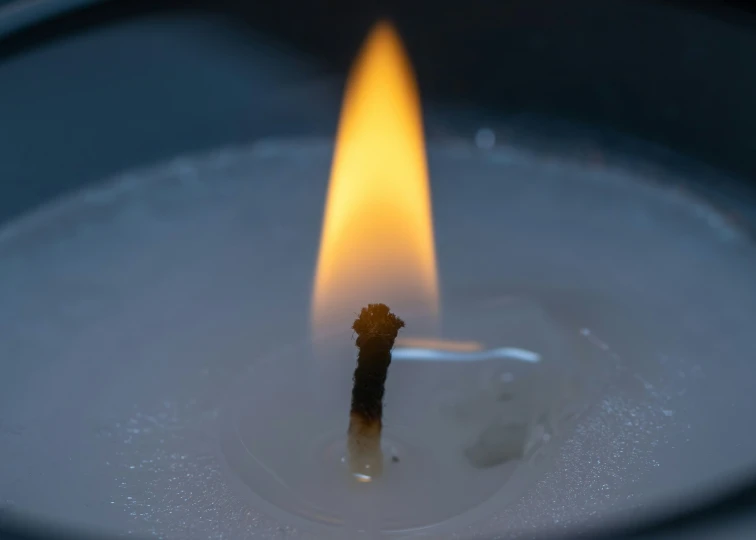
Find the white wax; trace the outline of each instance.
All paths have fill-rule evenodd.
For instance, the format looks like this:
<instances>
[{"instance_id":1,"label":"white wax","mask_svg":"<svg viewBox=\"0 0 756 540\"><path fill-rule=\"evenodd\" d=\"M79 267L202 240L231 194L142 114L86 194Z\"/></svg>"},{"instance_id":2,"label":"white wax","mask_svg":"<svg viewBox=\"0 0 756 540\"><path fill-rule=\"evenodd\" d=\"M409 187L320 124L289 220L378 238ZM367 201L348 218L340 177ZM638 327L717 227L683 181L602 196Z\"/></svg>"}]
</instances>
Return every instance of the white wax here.
<instances>
[{"instance_id":1,"label":"white wax","mask_svg":"<svg viewBox=\"0 0 756 540\"><path fill-rule=\"evenodd\" d=\"M320 524L408 533L451 530L510 503L535 481L553 455L551 442L573 430L577 418L617 373L607 355L588 350L533 301L511 297L509 304L492 307L447 304L444 324L453 329L475 320L467 335L477 340L496 339L528 348L501 347L453 358L445 351L426 350L421 362L400 347L390 367L386 384L383 439L385 460L383 476L367 485L357 485L349 476L345 459L346 430L356 352L351 331L341 331L319 345L287 349L256 361L229 391L229 404L222 413L221 446L228 471L240 479L242 490L256 507L272 505Z\"/></svg>"},{"instance_id":2,"label":"white wax","mask_svg":"<svg viewBox=\"0 0 756 540\"><path fill-rule=\"evenodd\" d=\"M481 150L470 143L432 145L430 155L444 338L479 341L487 348L516 348L538 353L540 362L467 362L486 369L464 377L458 362L425 363L399 359L391 366L386 393L386 434L396 425L422 450L430 437L446 437L448 466L464 486L480 487L465 470L465 446L478 435L494 447L521 433L501 426L509 414L528 417L524 455L484 470L484 486L461 505L457 494L428 489L422 502L405 500L406 518L416 503L433 535L528 531L581 524L742 467L756 455L756 439L746 430L728 430L727 425L746 425L756 400L749 383L754 344L756 254L748 236L698 199L661 181L619 170L560 161L513 149ZM268 359L296 357L304 362L312 279L331 151L323 141L270 141L172 162L127 174L34 212L0 231L0 356L4 363L0 387L0 504L57 520L142 535L169 537L334 537L317 519L295 517L287 505L275 505L242 479L220 444L232 417L269 425L262 454L285 472L297 458L295 433L280 418L297 423L299 409L275 411L257 394L244 397L243 386ZM346 401L355 349L349 342L326 370L338 374L341 392L319 402L312 428L325 426L321 413ZM257 379L252 388L266 388L275 404L299 372L268 365L274 386ZM535 381L515 408L507 408L506 385L518 380ZM442 397L434 422L423 433L423 403L433 403ZM432 382L446 381L449 394L434 396ZM331 421L336 432L346 427L346 410ZM561 430L540 419L565 417ZM277 429L286 452L275 454ZM528 368L541 369L544 377L529 378ZM258 405L260 414L237 405ZM503 397L492 409L489 396ZM440 428L445 413L452 427Z\"/></svg>"}]
</instances>

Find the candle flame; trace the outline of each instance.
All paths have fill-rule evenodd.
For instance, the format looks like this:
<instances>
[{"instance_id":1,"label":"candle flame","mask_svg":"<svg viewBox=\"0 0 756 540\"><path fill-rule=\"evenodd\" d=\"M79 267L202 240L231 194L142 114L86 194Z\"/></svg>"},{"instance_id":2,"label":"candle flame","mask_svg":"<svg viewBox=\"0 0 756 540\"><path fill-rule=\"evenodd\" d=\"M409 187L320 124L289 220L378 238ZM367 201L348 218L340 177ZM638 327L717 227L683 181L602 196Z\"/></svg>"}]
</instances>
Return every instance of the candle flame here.
<instances>
[{"instance_id":1,"label":"candle flame","mask_svg":"<svg viewBox=\"0 0 756 540\"><path fill-rule=\"evenodd\" d=\"M438 310L438 287L430 194L419 96L411 66L395 28L383 21L372 30L350 74L342 107L331 171L313 293L313 325L316 331L338 325L349 325L360 308L369 303L386 302L395 312L435 316Z\"/></svg>"}]
</instances>

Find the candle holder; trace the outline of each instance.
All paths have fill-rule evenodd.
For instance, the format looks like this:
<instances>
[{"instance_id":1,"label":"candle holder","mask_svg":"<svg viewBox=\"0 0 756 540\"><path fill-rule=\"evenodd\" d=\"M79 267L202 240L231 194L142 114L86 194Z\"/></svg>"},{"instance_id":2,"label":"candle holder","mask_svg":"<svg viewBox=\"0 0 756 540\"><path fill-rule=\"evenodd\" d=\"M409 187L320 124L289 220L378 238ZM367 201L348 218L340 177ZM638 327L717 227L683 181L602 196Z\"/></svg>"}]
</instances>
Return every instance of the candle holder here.
<instances>
[{"instance_id":1,"label":"candle holder","mask_svg":"<svg viewBox=\"0 0 756 540\"><path fill-rule=\"evenodd\" d=\"M289 539L399 537L501 538L585 534L625 521L658 537L663 517L675 537L713 525L711 537L726 536L712 516L748 530L754 501L740 498L706 504L750 476L756 451L753 423L756 209L753 95L756 34L743 2L538 1L381 3L380 14L394 15L418 74L425 112L410 141L391 134L384 139L408 150L428 133L433 217L413 210L409 221L423 222L423 272L407 272L417 247L396 234L368 264L379 271L366 276L353 253L382 229L362 230L339 273L319 273L316 253L335 150L328 139L265 139L272 136L334 136L346 69L375 14L373 2L169 2L99 2L87 0L0 1L0 537L21 518L21 535L88 537ZM339 293L350 316L368 303L385 302L409 324L397 342L386 386L383 477L358 484L343 463L354 349L347 319L327 336L311 334L318 289L327 304ZM378 180L377 213L403 199L384 180L403 186L408 160L378 152L373 125L364 130L372 163L330 178L361 178L389 164L401 164ZM397 119L396 101L382 109L372 104L361 109L380 120ZM375 276L390 277L365 299L352 296ZM424 153L414 152L415 179L424 181ZM364 217L363 207L347 194L347 207ZM407 212L391 224L403 233ZM377 98L393 95L378 81Z\"/></svg>"}]
</instances>

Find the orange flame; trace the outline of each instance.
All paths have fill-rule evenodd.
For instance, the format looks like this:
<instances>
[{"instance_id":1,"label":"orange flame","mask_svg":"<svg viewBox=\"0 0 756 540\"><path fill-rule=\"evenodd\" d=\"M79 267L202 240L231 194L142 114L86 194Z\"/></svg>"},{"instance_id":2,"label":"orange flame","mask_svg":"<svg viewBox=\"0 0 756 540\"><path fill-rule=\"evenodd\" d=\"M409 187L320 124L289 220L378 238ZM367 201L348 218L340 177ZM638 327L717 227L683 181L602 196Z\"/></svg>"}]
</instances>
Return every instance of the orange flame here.
<instances>
[{"instance_id":1,"label":"orange flame","mask_svg":"<svg viewBox=\"0 0 756 540\"><path fill-rule=\"evenodd\" d=\"M384 302L400 315L409 310L414 314L436 316L438 309L438 290L430 192L425 154L421 107L412 69L397 33L390 24L382 22L372 30L349 77L342 108L330 178L313 294L313 324L315 329L348 324L366 303Z\"/></svg>"}]
</instances>

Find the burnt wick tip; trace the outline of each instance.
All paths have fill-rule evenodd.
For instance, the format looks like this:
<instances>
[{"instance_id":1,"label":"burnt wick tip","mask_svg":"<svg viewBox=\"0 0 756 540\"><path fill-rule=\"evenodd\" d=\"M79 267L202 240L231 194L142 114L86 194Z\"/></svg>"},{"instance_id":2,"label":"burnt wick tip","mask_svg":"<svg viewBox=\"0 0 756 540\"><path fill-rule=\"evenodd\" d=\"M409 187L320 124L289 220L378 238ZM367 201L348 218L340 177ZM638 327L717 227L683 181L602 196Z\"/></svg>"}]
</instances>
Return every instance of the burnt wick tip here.
<instances>
[{"instance_id":1,"label":"burnt wick tip","mask_svg":"<svg viewBox=\"0 0 756 540\"><path fill-rule=\"evenodd\" d=\"M357 335L356 346L361 347L368 340L375 338L380 338L385 341L384 346L389 350L392 348L398 332L405 324L403 320L391 312L389 307L381 303L376 304L370 304L361 310L359 317L353 323L352 328Z\"/></svg>"}]
</instances>

